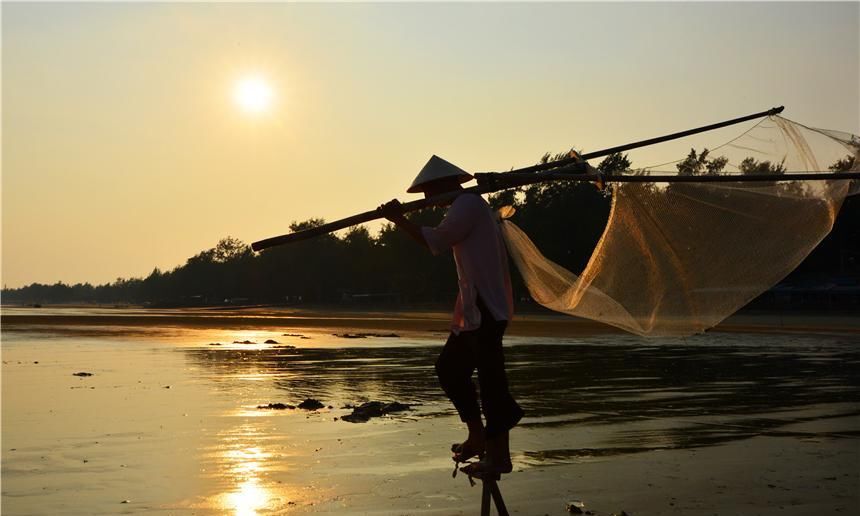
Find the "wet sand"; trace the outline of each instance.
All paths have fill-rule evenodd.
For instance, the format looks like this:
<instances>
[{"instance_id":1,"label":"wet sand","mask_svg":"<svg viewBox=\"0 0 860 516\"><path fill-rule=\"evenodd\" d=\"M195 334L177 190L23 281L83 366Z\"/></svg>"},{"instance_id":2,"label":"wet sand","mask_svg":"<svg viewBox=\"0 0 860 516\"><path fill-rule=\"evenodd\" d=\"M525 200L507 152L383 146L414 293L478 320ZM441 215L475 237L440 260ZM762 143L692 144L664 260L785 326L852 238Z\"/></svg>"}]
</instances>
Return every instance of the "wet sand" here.
<instances>
[{"instance_id":1,"label":"wet sand","mask_svg":"<svg viewBox=\"0 0 860 516\"><path fill-rule=\"evenodd\" d=\"M448 446L464 436L460 422L436 386L432 365L444 336L445 314L405 314L394 319L348 314L322 324L324 314L287 319L264 312L241 318L233 311L189 324L187 314L33 313L3 311L2 343L2 514L477 514L481 492L460 475L452 480ZM851 319L810 332L798 324L767 327L756 320L741 321L753 331L722 331L685 339L645 339L603 331L570 331L570 322L548 324L537 317L509 334L506 353L512 389L528 414L511 436L516 470L499 483L512 515L564 515L567 501L582 500L596 514L665 515L852 514L860 501L860 344ZM354 424L339 419L352 411L343 406L369 400L398 401L412 405L413 411ZM267 403L297 404L310 396L331 407L315 411L257 409ZM398 337L339 338L332 333L396 332Z\"/></svg>"}]
</instances>

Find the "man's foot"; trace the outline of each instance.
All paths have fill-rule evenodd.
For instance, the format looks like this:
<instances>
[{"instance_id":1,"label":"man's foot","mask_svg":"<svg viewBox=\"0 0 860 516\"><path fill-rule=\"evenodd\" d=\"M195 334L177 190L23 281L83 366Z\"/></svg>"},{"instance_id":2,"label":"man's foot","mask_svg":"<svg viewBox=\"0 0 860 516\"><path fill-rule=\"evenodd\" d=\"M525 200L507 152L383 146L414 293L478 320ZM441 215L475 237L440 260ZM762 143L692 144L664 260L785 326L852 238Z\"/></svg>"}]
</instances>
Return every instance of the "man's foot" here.
<instances>
[{"instance_id":1,"label":"man's foot","mask_svg":"<svg viewBox=\"0 0 860 516\"><path fill-rule=\"evenodd\" d=\"M451 448L453 454L452 459L456 462L464 462L473 457L483 458L485 448L484 427L481 418L479 417L466 421L468 432L468 437L462 444L458 443L453 444Z\"/></svg>"},{"instance_id":2,"label":"man's foot","mask_svg":"<svg viewBox=\"0 0 860 516\"><path fill-rule=\"evenodd\" d=\"M484 456L485 448L485 444L482 438L475 438L471 437L462 443L456 443L452 444L451 450L453 454L453 460L457 462L464 462L473 457L478 457L479 459Z\"/></svg>"}]
</instances>

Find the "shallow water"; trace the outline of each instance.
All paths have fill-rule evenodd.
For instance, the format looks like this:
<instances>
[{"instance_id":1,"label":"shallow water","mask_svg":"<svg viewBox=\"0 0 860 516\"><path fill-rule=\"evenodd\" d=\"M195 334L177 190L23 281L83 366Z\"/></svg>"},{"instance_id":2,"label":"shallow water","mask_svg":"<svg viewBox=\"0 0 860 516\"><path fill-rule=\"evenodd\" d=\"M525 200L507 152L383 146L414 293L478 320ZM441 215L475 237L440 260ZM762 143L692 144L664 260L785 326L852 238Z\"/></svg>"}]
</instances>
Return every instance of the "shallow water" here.
<instances>
[{"instance_id":1,"label":"shallow water","mask_svg":"<svg viewBox=\"0 0 860 516\"><path fill-rule=\"evenodd\" d=\"M406 332L400 337L339 338L351 328L182 328L114 326L4 326L2 337L2 502L4 514L108 514L127 513L252 514L301 512L470 513L461 496L448 487L451 464L446 448L462 436L459 421L436 384L432 367L445 335L438 332ZM786 438L808 443L838 442L860 451L860 353L856 335L710 334L687 339L647 339L617 335L578 337L511 337L506 340L506 358L512 390L528 415L511 437L517 471L542 471L560 466L608 463L655 451L715 449L753 438ZM338 420L350 411L342 406L368 400L395 400L412 405L413 411L357 425ZM295 404L311 396L331 407L317 411L257 409L257 405L273 402ZM824 465L841 476L848 456ZM94 373L90 378L71 375L78 370ZM270 338L280 344L259 344Z\"/></svg>"}]
</instances>

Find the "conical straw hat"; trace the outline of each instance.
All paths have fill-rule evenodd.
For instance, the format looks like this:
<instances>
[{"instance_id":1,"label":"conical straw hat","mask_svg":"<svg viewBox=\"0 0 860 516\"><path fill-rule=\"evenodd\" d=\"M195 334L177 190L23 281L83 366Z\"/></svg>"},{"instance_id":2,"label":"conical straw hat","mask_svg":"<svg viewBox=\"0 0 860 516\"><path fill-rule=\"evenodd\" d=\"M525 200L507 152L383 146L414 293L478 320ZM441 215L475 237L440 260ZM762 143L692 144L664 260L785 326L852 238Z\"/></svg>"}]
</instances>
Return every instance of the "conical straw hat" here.
<instances>
[{"instance_id":1,"label":"conical straw hat","mask_svg":"<svg viewBox=\"0 0 860 516\"><path fill-rule=\"evenodd\" d=\"M432 181L448 177L460 177L460 184L471 180L473 176L458 167L435 155L433 155L425 165L414 180L412 184L407 190L408 193L417 193L423 191L423 186Z\"/></svg>"}]
</instances>

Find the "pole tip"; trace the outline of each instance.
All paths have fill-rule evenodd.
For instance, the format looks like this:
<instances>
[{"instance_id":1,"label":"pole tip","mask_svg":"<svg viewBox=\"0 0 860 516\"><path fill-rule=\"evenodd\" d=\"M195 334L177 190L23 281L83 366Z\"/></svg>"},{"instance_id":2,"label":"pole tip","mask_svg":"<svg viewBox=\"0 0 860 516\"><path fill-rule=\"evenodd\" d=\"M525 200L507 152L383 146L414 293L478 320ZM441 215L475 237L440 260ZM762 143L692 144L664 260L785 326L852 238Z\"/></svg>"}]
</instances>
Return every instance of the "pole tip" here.
<instances>
[{"instance_id":1,"label":"pole tip","mask_svg":"<svg viewBox=\"0 0 860 516\"><path fill-rule=\"evenodd\" d=\"M772 107L768 114L769 116L774 115L781 113L784 109L784 106L780 106L776 107Z\"/></svg>"}]
</instances>

